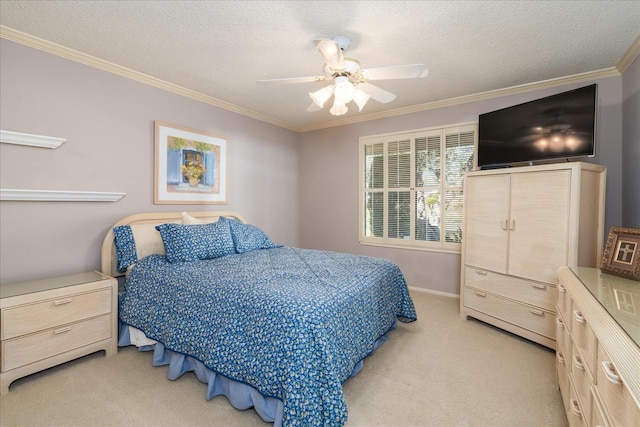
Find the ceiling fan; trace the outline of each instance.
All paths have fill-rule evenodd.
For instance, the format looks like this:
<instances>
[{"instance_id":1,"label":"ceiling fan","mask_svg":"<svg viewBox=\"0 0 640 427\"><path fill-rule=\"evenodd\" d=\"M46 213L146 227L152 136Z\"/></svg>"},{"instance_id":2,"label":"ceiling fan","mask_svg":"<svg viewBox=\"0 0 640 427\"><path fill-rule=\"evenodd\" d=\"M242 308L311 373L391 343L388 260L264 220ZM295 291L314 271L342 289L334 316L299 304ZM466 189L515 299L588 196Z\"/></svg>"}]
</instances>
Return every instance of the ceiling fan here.
<instances>
[{"instance_id":1,"label":"ceiling fan","mask_svg":"<svg viewBox=\"0 0 640 427\"><path fill-rule=\"evenodd\" d=\"M427 77L429 69L423 64L388 66L365 69L360 68L360 63L355 59L343 57L343 52L347 50L350 44L350 38L346 36L337 36L332 39L317 39L313 41L325 60L322 76L316 76L259 80L257 84L268 85L275 85L330 81L330 84L314 92L308 92L313 102L306 111L319 111L330 98L334 97L333 105L330 109L330 113L337 116L345 114L348 110L347 104L352 101L356 103L360 112L370 98L382 103L388 103L395 99L396 95L369 83L369 81Z\"/></svg>"}]
</instances>

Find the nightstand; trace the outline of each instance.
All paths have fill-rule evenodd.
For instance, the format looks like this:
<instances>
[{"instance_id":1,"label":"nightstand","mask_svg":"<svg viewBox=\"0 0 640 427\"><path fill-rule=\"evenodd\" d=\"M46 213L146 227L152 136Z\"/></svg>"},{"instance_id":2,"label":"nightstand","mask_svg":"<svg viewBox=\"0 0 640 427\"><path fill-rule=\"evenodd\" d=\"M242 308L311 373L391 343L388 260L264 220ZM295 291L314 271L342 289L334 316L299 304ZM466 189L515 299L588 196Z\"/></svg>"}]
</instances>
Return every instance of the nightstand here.
<instances>
[{"instance_id":1,"label":"nightstand","mask_svg":"<svg viewBox=\"0 0 640 427\"><path fill-rule=\"evenodd\" d=\"M0 394L7 393L12 382L17 379L88 354L104 350L109 357L117 352L117 280L109 276L96 272L87 272L77 274L4 285L0 285Z\"/></svg>"}]
</instances>

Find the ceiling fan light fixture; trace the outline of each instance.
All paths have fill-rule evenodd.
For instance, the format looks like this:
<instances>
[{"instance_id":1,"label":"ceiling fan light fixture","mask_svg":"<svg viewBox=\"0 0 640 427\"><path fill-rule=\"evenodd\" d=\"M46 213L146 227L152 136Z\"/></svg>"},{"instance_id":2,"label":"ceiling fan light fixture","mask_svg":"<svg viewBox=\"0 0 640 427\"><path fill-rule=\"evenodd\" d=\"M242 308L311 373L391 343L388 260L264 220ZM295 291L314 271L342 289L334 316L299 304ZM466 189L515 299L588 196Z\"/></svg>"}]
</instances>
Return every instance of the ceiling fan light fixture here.
<instances>
[{"instance_id":1,"label":"ceiling fan light fixture","mask_svg":"<svg viewBox=\"0 0 640 427\"><path fill-rule=\"evenodd\" d=\"M333 105L330 110L329 110L332 115L339 116L347 113L348 109L346 105L345 104L340 102L337 98L334 97L334 101Z\"/></svg>"},{"instance_id":2,"label":"ceiling fan light fixture","mask_svg":"<svg viewBox=\"0 0 640 427\"><path fill-rule=\"evenodd\" d=\"M329 85L314 92L309 92L309 95L314 103L319 107L322 108L327 100L331 97L334 91L334 85Z\"/></svg>"},{"instance_id":3,"label":"ceiling fan light fixture","mask_svg":"<svg viewBox=\"0 0 640 427\"><path fill-rule=\"evenodd\" d=\"M352 100L355 93L356 89L346 76L339 76L335 78L335 83L334 96L340 103L346 104Z\"/></svg>"},{"instance_id":4,"label":"ceiling fan light fixture","mask_svg":"<svg viewBox=\"0 0 640 427\"><path fill-rule=\"evenodd\" d=\"M371 95L366 93L359 89L356 89L355 93L353 97L353 101L357 104L360 112L363 108L371 97Z\"/></svg>"}]
</instances>

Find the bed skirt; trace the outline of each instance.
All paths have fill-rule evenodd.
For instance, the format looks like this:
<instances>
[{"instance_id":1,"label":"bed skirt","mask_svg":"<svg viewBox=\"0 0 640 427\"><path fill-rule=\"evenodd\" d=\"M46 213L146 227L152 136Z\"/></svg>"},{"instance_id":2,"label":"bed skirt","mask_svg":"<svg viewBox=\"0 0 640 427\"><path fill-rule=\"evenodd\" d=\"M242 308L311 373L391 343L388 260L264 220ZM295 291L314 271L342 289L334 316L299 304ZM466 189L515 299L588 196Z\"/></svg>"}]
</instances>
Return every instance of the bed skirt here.
<instances>
[{"instance_id":1,"label":"bed skirt","mask_svg":"<svg viewBox=\"0 0 640 427\"><path fill-rule=\"evenodd\" d=\"M140 330L127 325L119 324L119 338L118 345L122 347L136 345L139 351L153 351L152 366L160 366L169 365L167 376L169 380L175 380L185 373L192 371L201 382L207 384L206 400L209 400L219 395L225 395L234 408L244 410L254 407L259 416L266 422L273 422L275 427L282 426L283 410L283 402L278 398L264 396L256 389L250 385L230 379L209 369L200 361L192 357L166 349L163 344L146 338ZM388 332L378 339L374 345L374 351L388 340ZM349 378L358 374L363 366L364 359L361 359L355 366Z\"/></svg>"}]
</instances>

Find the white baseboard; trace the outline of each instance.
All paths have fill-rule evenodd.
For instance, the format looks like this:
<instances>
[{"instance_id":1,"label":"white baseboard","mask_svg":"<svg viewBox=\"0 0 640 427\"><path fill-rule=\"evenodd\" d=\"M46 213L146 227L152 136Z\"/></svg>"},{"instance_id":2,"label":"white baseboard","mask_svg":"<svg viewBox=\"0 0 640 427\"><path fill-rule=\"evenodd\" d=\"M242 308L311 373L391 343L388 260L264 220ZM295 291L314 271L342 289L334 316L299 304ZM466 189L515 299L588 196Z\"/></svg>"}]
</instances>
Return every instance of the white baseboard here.
<instances>
[{"instance_id":1,"label":"white baseboard","mask_svg":"<svg viewBox=\"0 0 640 427\"><path fill-rule=\"evenodd\" d=\"M408 286L408 289L411 291L426 293L452 298L460 298L460 295L451 293L445 292L429 289L421 288L412 286Z\"/></svg>"}]
</instances>

